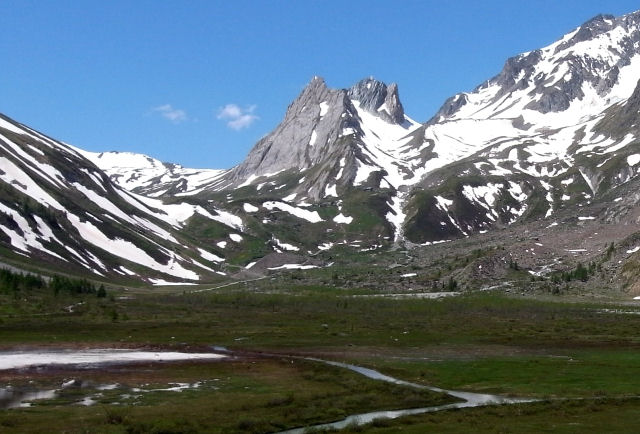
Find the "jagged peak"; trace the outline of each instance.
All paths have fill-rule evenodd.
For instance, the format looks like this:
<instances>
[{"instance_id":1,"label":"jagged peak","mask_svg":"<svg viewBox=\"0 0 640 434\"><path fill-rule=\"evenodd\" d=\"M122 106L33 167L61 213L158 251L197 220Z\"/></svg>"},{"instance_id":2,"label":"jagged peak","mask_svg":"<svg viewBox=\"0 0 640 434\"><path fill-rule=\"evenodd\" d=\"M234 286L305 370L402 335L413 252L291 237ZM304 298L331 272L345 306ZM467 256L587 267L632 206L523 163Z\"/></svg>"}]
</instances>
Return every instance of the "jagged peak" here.
<instances>
[{"instance_id":1,"label":"jagged peak","mask_svg":"<svg viewBox=\"0 0 640 434\"><path fill-rule=\"evenodd\" d=\"M369 111L374 112L383 104L387 94L387 84L377 80L372 77L367 78L363 79L347 90L347 93L350 98L359 102L361 107Z\"/></svg>"},{"instance_id":2,"label":"jagged peak","mask_svg":"<svg viewBox=\"0 0 640 434\"><path fill-rule=\"evenodd\" d=\"M542 113L561 112L566 111L574 101L582 99L585 95L583 88L585 84L589 85L600 97L619 98L629 97L620 93L622 88L616 89L622 69L629 65L633 57L640 55L640 10L620 17L602 14L595 16L557 41L545 47L517 55L508 59L500 73L479 85L469 94L471 98L465 98L461 94L448 99L439 110L427 123L431 124L454 118L459 112L472 113L462 108L471 101L474 106L480 104L490 105L498 102L503 97L527 90L529 95L521 100L531 100L521 107ZM553 68L544 68L545 65L554 64ZM503 113L507 106L503 106L499 113ZM611 91L619 92L611 97ZM482 113L492 112L486 110ZM482 98L477 96L483 94Z\"/></svg>"},{"instance_id":3,"label":"jagged peak","mask_svg":"<svg viewBox=\"0 0 640 434\"><path fill-rule=\"evenodd\" d=\"M304 88L297 98L289 105L286 117L291 117L299 114L309 106L314 104L318 104L328 99L331 92L336 92L328 88L323 78L315 75L308 84Z\"/></svg>"},{"instance_id":4,"label":"jagged peak","mask_svg":"<svg viewBox=\"0 0 640 434\"><path fill-rule=\"evenodd\" d=\"M327 88L326 83L323 77L318 76L314 76L306 87L307 88Z\"/></svg>"},{"instance_id":5,"label":"jagged peak","mask_svg":"<svg viewBox=\"0 0 640 434\"><path fill-rule=\"evenodd\" d=\"M561 44L556 52L560 49L591 39L601 34L611 30L612 28L616 26L616 19L614 16L610 15L599 14L589 20L579 27L577 31L572 38L567 41L566 44Z\"/></svg>"},{"instance_id":6,"label":"jagged peak","mask_svg":"<svg viewBox=\"0 0 640 434\"><path fill-rule=\"evenodd\" d=\"M360 102L361 108L377 115L381 117L390 123L401 124L405 121L404 110L399 98L398 89L397 84L393 83L387 86L384 82L377 80L371 76L360 81L346 91L350 99Z\"/></svg>"},{"instance_id":7,"label":"jagged peak","mask_svg":"<svg viewBox=\"0 0 640 434\"><path fill-rule=\"evenodd\" d=\"M611 21L615 20L616 17L610 14L603 14L601 13L586 21L581 27L596 25L603 22Z\"/></svg>"}]
</instances>

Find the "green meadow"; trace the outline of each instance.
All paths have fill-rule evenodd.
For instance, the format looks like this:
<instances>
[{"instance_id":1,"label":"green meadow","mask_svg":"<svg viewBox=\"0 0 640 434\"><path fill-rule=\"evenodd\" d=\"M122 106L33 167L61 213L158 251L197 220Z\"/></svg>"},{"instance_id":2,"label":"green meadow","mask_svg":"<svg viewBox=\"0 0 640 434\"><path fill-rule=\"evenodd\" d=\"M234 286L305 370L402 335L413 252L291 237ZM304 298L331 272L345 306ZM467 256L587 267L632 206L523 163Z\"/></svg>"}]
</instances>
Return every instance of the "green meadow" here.
<instances>
[{"instance_id":1,"label":"green meadow","mask_svg":"<svg viewBox=\"0 0 640 434\"><path fill-rule=\"evenodd\" d=\"M640 316L634 305L614 300L550 298L543 299L484 292L437 299L376 297L364 290L305 285L297 280L264 280L196 293L190 287L153 291L107 287L107 294L54 292L47 289L4 290L0 295L0 342L3 348L97 348L114 347L202 351L218 345L232 351L227 360L210 362L144 363L93 370L62 369L2 371L1 385L53 387L74 378L87 384L81 389L65 390L52 400L34 401L29 408L0 410L1 432L111 432L115 433L172 432L269 432L339 420L351 414L380 410L427 407L456 401L447 395L374 381L350 371L298 358L305 355L369 367L400 379L447 389L538 399L533 403L453 410L379 421L367 426L347 428L344 432L582 432L586 429L626 432L640 412L636 396L640 386ZM156 390L177 383L200 384L181 392ZM96 401L93 406L76 405L88 394ZM119 384L114 390L99 390L103 384Z\"/></svg>"}]
</instances>

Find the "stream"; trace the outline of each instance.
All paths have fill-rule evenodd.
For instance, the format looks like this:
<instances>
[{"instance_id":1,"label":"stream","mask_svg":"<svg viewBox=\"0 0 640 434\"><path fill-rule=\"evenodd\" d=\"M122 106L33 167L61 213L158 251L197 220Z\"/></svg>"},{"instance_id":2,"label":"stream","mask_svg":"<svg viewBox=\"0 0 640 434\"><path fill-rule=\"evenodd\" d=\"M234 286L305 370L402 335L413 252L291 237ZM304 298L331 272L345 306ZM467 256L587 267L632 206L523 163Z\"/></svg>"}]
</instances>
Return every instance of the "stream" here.
<instances>
[{"instance_id":1,"label":"stream","mask_svg":"<svg viewBox=\"0 0 640 434\"><path fill-rule=\"evenodd\" d=\"M215 352L207 353L188 353L164 351L152 351L109 349L23 351L0 351L0 370L33 368L39 369L59 365L73 365L82 369L97 369L107 364L129 363L147 361L160 362L184 360L211 360L232 357L234 353L223 347L210 347ZM436 406L398 410L387 410L351 415L339 421L309 426L283 431L277 434L302 434L312 430L337 429L368 424L377 419L394 419L399 417L451 409L532 402L536 399L506 397L499 395L484 394L444 389L401 380L372 369L350 364L308 357L302 359L350 370L373 380L382 381L402 386L428 390L440 393L445 393L462 401ZM0 387L0 408L29 407L32 401L52 399L56 398L63 389L81 385L78 381L73 380L62 384L58 389L45 390L29 387L14 387L10 386ZM148 389L133 388L129 392L140 393L158 391L178 391L199 388L206 380L194 384L170 383L167 389ZM93 387L93 395L86 396L75 404L91 406L100 395L100 391L120 389L119 384L97 385ZM283 357L283 355L271 354L267 356Z\"/></svg>"},{"instance_id":2,"label":"stream","mask_svg":"<svg viewBox=\"0 0 640 434\"><path fill-rule=\"evenodd\" d=\"M355 365L313 358L304 359L350 370L365 376L371 379L414 388L431 390L435 392L444 393L464 401L437 406L409 409L380 411L351 415L339 421L298 428L280 432L276 434L303 434L310 430L317 431L335 429L343 429L350 426L358 426L370 423L377 419L393 419L405 416L452 409L476 407L491 405L499 405L532 402L537 400L526 398L514 398L498 395L482 394L469 392L449 390L410 382L391 377L372 369L362 367Z\"/></svg>"}]
</instances>

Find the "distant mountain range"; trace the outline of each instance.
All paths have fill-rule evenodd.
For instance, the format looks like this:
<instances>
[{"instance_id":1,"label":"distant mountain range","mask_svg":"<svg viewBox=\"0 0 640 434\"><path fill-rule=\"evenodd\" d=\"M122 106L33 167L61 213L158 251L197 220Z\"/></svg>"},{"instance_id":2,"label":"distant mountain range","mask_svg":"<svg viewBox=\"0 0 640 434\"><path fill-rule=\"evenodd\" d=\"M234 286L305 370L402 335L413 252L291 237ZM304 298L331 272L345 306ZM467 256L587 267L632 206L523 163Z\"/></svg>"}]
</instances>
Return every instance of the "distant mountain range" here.
<instances>
[{"instance_id":1,"label":"distant mountain range","mask_svg":"<svg viewBox=\"0 0 640 434\"><path fill-rule=\"evenodd\" d=\"M640 11L620 17L599 15L549 46L508 59L502 71L473 90L450 97L430 120L422 125L405 114L397 87L367 77L348 89L328 89L323 79L315 76L288 108L282 123L256 144L242 163L228 170L188 169L138 154L113 152L91 153L56 141L4 116L0 120L0 248L7 259L16 262L34 260L43 267L152 283L208 281L221 274L248 272L261 257L272 269L322 266L333 248L345 248L362 254L401 246L412 247L455 240L518 224L546 221L549 226L593 209L588 218L615 225L637 208L636 188L640 161Z\"/></svg>"}]
</instances>

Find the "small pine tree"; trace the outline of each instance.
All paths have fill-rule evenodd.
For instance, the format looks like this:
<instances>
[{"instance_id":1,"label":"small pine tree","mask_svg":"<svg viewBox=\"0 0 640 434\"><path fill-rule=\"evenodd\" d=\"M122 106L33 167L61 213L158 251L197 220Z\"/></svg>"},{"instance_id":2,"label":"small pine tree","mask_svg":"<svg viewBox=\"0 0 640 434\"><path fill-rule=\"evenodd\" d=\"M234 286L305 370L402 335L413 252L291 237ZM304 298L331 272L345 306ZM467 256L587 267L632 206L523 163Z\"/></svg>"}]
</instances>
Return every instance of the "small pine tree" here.
<instances>
[{"instance_id":1,"label":"small pine tree","mask_svg":"<svg viewBox=\"0 0 640 434\"><path fill-rule=\"evenodd\" d=\"M100 298L106 298L107 294L104 284L101 284L97 292L97 297Z\"/></svg>"},{"instance_id":2,"label":"small pine tree","mask_svg":"<svg viewBox=\"0 0 640 434\"><path fill-rule=\"evenodd\" d=\"M589 277L589 273L587 269L580 262L573 273L574 278L578 279L584 282L586 282L587 281Z\"/></svg>"},{"instance_id":3,"label":"small pine tree","mask_svg":"<svg viewBox=\"0 0 640 434\"><path fill-rule=\"evenodd\" d=\"M450 291L455 291L453 290L457 289L458 284L456 280L452 278L450 278L447 285L447 289Z\"/></svg>"},{"instance_id":4,"label":"small pine tree","mask_svg":"<svg viewBox=\"0 0 640 434\"><path fill-rule=\"evenodd\" d=\"M615 247L613 242L612 241L606 252L606 259L610 259L611 257L615 251Z\"/></svg>"}]
</instances>

